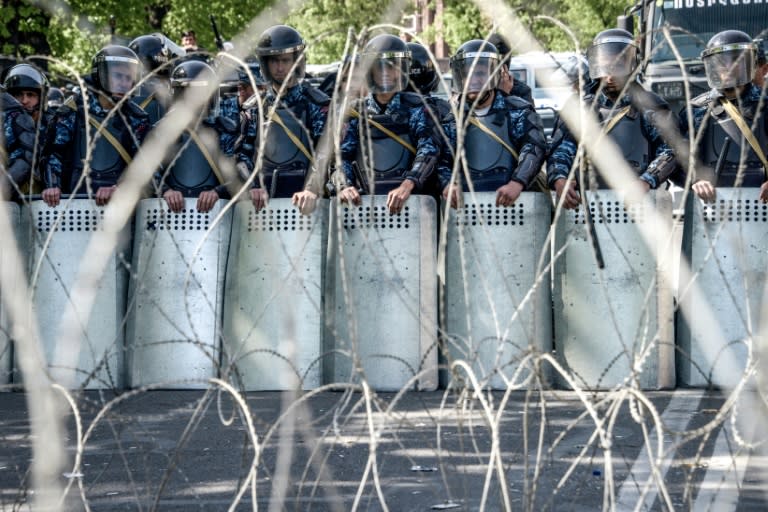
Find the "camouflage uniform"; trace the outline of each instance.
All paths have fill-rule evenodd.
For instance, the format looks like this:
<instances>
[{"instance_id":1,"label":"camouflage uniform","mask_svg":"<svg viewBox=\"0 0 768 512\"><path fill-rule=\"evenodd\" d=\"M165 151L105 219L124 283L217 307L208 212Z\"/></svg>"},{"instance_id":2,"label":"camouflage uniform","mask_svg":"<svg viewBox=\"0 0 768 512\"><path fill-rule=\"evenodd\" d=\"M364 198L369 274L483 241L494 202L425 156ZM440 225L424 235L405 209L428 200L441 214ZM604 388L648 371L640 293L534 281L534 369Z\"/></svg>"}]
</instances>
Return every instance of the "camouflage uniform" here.
<instances>
[{"instance_id":1,"label":"camouflage uniform","mask_svg":"<svg viewBox=\"0 0 768 512\"><path fill-rule=\"evenodd\" d=\"M504 175L499 183L505 184L511 181L520 182L526 189L530 187L544 160L547 148L546 141L541 121L532 104L519 97L506 95L496 92L487 114L488 117L492 116L505 115L508 129L508 142L518 153L518 158L513 160L512 167L504 170ZM451 176L442 166L439 171L440 184L442 188L449 184ZM482 173L471 173L470 177L475 181L482 178ZM465 104L465 115L471 115L470 110L471 105ZM472 149L465 147L466 152Z\"/></svg>"},{"instance_id":2,"label":"camouflage uniform","mask_svg":"<svg viewBox=\"0 0 768 512\"><path fill-rule=\"evenodd\" d=\"M309 137L309 147L305 148L312 153L324 131L328 113L329 98L324 94L309 84L302 82L295 86L288 88L278 100L275 90L270 87L263 101L263 112L267 113L279 100L278 110L286 110L291 112ZM255 168L259 143L258 139L260 119L258 105L246 102L240 136L235 149L236 160L243 179L248 179ZM261 180L254 179L251 188L261 188ZM277 130L280 134L282 130L274 121L270 125L270 129ZM271 171L265 171L265 178L271 179ZM254 95L251 101L257 101L258 96ZM311 169L303 169L305 176Z\"/></svg>"},{"instance_id":3,"label":"camouflage uniform","mask_svg":"<svg viewBox=\"0 0 768 512\"><path fill-rule=\"evenodd\" d=\"M660 123L665 123L670 127L674 127L673 116L667 103L655 94L646 91L638 84L632 84L624 95L616 103L602 92L585 96L584 100L595 112L602 125L608 121L599 113L611 110L615 113L631 104L631 115L640 115L640 126L642 135L648 145L647 159L650 163L635 168L638 177L649 184L653 190L666 181L675 170L674 153L670 145L665 142L659 130ZM548 184L554 189L554 182L562 178L567 178L576 156L578 143L562 120L557 119L547 162Z\"/></svg>"},{"instance_id":4,"label":"camouflage uniform","mask_svg":"<svg viewBox=\"0 0 768 512\"><path fill-rule=\"evenodd\" d=\"M723 95L714 89L692 100L693 132L689 132L689 126L686 108L680 112L680 129L684 137L695 139L699 135L698 145L695 151L697 158L703 165L697 165L698 175L694 180L703 178L710 180L713 185L722 187L734 186L740 162L741 149L731 135L732 144L720 175L716 177L712 175L716 162L714 151L713 145L722 144L724 137L728 133L721 133L722 137L709 133L699 136L700 129L715 130L718 126L718 120L725 121L730 119L719 102ZM751 83L745 86L738 99L732 102L752 130L764 154L768 154L768 104L765 97L761 98L762 89ZM762 163L749 144L745 140L746 152L745 166L742 185L749 187L757 187L766 181ZM736 129L737 140L743 140L741 135ZM762 103L762 110L758 110Z\"/></svg>"},{"instance_id":5,"label":"camouflage uniform","mask_svg":"<svg viewBox=\"0 0 768 512\"><path fill-rule=\"evenodd\" d=\"M79 154L82 150L76 140L86 134L77 132L85 129L85 117L83 107L83 97L79 95L69 99L58 110L46 145L45 156L44 180L46 188L59 188L65 193L73 192L83 170L82 164L79 160ZM148 115L137 105L130 100L123 103L121 111L111 118L110 123L128 123L124 139L120 141L130 156L135 155L149 130L150 126ZM102 119L111 112L103 108L98 100L96 91L88 95L88 110L93 119ZM117 178L109 179L111 185L117 184ZM118 176L128 164L123 164ZM91 135L99 133L91 128Z\"/></svg>"},{"instance_id":6,"label":"camouflage uniform","mask_svg":"<svg viewBox=\"0 0 768 512\"><path fill-rule=\"evenodd\" d=\"M34 144L35 140L35 129L34 122L19 103L9 93L4 92L0 94L0 120L3 129L0 162L5 167L0 178L1 188L4 194L7 189L14 190L29 181L32 170ZM7 183L6 172L16 187Z\"/></svg>"},{"instance_id":7,"label":"camouflage uniform","mask_svg":"<svg viewBox=\"0 0 768 512\"><path fill-rule=\"evenodd\" d=\"M356 102L355 109L362 116L382 116L398 117L405 109L409 134L417 153L410 159L410 165L399 178L400 183L406 179L414 182L414 192L419 193L428 192L425 188L436 171L437 161L440 154L439 146L440 142L436 134L433 120L418 95L406 92L397 92L383 110L372 94ZM340 146L343 174L347 186L355 184L363 186L355 176L355 168L361 147L361 128L359 118L352 117L348 121L345 133Z\"/></svg>"}]
</instances>

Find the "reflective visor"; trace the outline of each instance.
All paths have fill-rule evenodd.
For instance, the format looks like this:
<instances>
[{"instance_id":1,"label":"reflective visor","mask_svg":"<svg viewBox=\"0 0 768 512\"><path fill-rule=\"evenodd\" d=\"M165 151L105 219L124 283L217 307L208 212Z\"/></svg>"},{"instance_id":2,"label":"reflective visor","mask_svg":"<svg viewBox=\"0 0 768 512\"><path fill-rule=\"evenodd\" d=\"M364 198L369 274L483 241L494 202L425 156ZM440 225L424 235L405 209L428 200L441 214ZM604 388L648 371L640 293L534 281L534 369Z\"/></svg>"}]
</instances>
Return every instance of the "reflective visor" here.
<instances>
[{"instance_id":1,"label":"reflective visor","mask_svg":"<svg viewBox=\"0 0 768 512\"><path fill-rule=\"evenodd\" d=\"M590 78L597 79L609 76L616 77L627 77L631 75L634 70L637 56L637 50L631 40L620 38L616 38L615 40L609 39L603 41L590 47L587 52L588 63L590 72Z\"/></svg>"},{"instance_id":2,"label":"reflective visor","mask_svg":"<svg viewBox=\"0 0 768 512\"><path fill-rule=\"evenodd\" d=\"M754 45L747 43L727 45L706 50L702 54L702 59L705 67L708 84L712 87L721 90L733 88L749 83L754 75L755 65L755 54Z\"/></svg>"},{"instance_id":3,"label":"reflective visor","mask_svg":"<svg viewBox=\"0 0 768 512\"><path fill-rule=\"evenodd\" d=\"M499 63L498 54L494 52L470 52L464 54L461 59L456 61L452 70L456 92L461 93L477 93L487 90L495 89L498 85L500 79L499 72Z\"/></svg>"}]
</instances>

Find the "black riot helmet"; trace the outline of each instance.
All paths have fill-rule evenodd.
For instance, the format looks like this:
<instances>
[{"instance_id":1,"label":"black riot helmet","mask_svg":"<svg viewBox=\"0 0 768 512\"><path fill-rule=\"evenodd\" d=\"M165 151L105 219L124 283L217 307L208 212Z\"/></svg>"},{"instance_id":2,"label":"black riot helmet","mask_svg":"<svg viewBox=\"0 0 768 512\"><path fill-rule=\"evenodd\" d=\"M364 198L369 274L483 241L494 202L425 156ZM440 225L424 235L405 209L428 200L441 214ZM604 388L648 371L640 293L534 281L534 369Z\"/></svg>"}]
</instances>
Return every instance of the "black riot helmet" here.
<instances>
[{"instance_id":1,"label":"black riot helmet","mask_svg":"<svg viewBox=\"0 0 768 512\"><path fill-rule=\"evenodd\" d=\"M7 72L3 84L6 91L14 96L22 91L34 91L38 93L39 97L39 101L35 110L39 110L45 103L48 89L48 81L43 72L31 64L26 63L22 63L11 67Z\"/></svg>"},{"instance_id":2,"label":"black riot helmet","mask_svg":"<svg viewBox=\"0 0 768 512\"><path fill-rule=\"evenodd\" d=\"M63 93L60 88L55 87L51 87L48 91L46 101L47 99L47 107L50 109L54 109L60 107L63 103L65 98Z\"/></svg>"},{"instance_id":3,"label":"black riot helmet","mask_svg":"<svg viewBox=\"0 0 768 512\"><path fill-rule=\"evenodd\" d=\"M409 89L420 92L423 95L429 95L436 88L439 78L435 70L434 64L426 47L418 43L412 42L408 42L406 45L411 54L411 60L409 78L410 80Z\"/></svg>"},{"instance_id":4,"label":"black riot helmet","mask_svg":"<svg viewBox=\"0 0 768 512\"><path fill-rule=\"evenodd\" d=\"M262 74L260 64L257 59L250 58L246 58L246 63L251 74L255 82L254 86L261 87L266 86L267 83ZM239 83L247 84L251 84L251 80L250 79L245 69L239 67L238 72Z\"/></svg>"},{"instance_id":5,"label":"black riot helmet","mask_svg":"<svg viewBox=\"0 0 768 512\"><path fill-rule=\"evenodd\" d=\"M720 90L729 89L745 85L752 81L754 75L757 50L756 46L751 37L742 31L734 30L727 30L714 35L707 44L701 55L704 65L708 83L710 87Z\"/></svg>"},{"instance_id":6,"label":"black riot helmet","mask_svg":"<svg viewBox=\"0 0 768 512\"><path fill-rule=\"evenodd\" d=\"M509 67L509 58L511 55L511 49L507 41L501 34L497 33L493 33L487 38L488 42L495 46L500 56L502 63L508 67Z\"/></svg>"},{"instance_id":7,"label":"black riot helmet","mask_svg":"<svg viewBox=\"0 0 768 512\"><path fill-rule=\"evenodd\" d=\"M209 117L217 117L219 114L219 108L220 102L218 93L210 89L216 80L216 74L212 67L202 61L196 60L188 60L181 63L175 67L171 75L170 82L173 100L177 103L187 98L201 94L208 94L210 98L207 115Z\"/></svg>"},{"instance_id":8,"label":"black riot helmet","mask_svg":"<svg viewBox=\"0 0 768 512\"><path fill-rule=\"evenodd\" d=\"M634 71L637 65L637 46L631 33L622 29L615 28L601 31L594 39L587 51L587 55L590 77L596 80L610 76L616 78L628 78Z\"/></svg>"},{"instance_id":9,"label":"black riot helmet","mask_svg":"<svg viewBox=\"0 0 768 512\"><path fill-rule=\"evenodd\" d=\"M408 83L411 60L411 55L405 42L396 36L388 34L381 34L372 38L366 45L361 55L364 68L367 69L366 77L369 90L373 93L390 93L406 90Z\"/></svg>"},{"instance_id":10,"label":"black riot helmet","mask_svg":"<svg viewBox=\"0 0 768 512\"><path fill-rule=\"evenodd\" d=\"M130 91L137 83L141 64L135 52L128 47L116 45L109 45L98 51L92 60L91 78L95 87L113 96L121 97Z\"/></svg>"},{"instance_id":11,"label":"black riot helmet","mask_svg":"<svg viewBox=\"0 0 768 512\"><path fill-rule=\"evenodd\" d=\"M500 79L499 70L501 58L497 48L487 40L475 40L466 41L449 60L453 77L452 85L455 93L479 93L493 90L498 86Z\"/></svg>"},{"instance_id":12,"label":"black riot helmet","mask_svg":"<svg viewBox=\"0 0 768 512\"><path fill-rule=\"evenodd\" d=\"M186 51L164 35L159 33L139 36L129 43L128 47L135 52L143 65L144 73L150 73L157 70L157 74L165 77L169 76L174 66L168 64L178 58L186 55Z\"/></svg>"},{"instance_id":13,"label":"black riot helmet","mask_svg":"<svg viewBox=\"0 0 768 512\"><path fill-rule=\"evenodd\" d=\"M297 81L301 80L305 73L305 65L304 52L306 43L297 30L285 25L276 25L263 32L258 41L256 52L258 56L262 74L267 81L279 85L286 79L270 75L268 63L270 59L284 55L291 55L295 66L291 77Z\"/></svg>"}]
</instances>

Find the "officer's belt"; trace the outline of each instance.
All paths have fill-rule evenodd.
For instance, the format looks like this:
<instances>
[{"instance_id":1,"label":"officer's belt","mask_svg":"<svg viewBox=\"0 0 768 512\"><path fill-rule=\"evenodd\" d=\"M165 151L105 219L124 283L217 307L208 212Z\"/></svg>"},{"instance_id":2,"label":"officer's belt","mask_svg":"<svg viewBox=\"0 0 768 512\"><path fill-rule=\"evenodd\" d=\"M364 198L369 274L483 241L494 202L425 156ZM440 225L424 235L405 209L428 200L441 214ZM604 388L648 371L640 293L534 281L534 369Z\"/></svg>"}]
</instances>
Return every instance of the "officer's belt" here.
<instances>
[{"instance_id":1,"label":"officer's belt","mask_svg":"<svg viewBox=\"0 0 768 512\"><path fill-rule=\"evenodd\" d=\"M119 154L127 165L131 163L132 158L119 141L105 128L103 124L97 121L92 117L88 117L89 121L92 126L96 128L99 133L108 141Z\"/></svg>"},{"instance_id":2,"label":"officer's belt","mask_svg":"<svg viewBox=\"0 0 768 512\"><path fill-rule=\"evenodd\" d=\"M186 130L190 137L197 146L203 155L213 172L220 184L225 184L222 173L212 156L203 142L195 132L187 128Z\"/></svg>"},{"instance_id":3,"label":"officer's belt","mask_svg":"<svg viewBox=\"0 0 768 512\"><path fill-rule=\"evenodd\" d=\"M281 127L282 127L286 134L293 143L308 159L311 163L313 160L311 153L309 151L299 138L287 127L279 115L275 114L269 118Z\"/></svg>"},{"instance_id":4,"label":"officer's belt","mask_svg":"<svg viewBox=\"0 0 768 512\"><path fill-rule=\"evenodd\" d=\"M378 129L386 135L400 144L407 149L413 154L416 155L416 149L409 143L395 133L376 121L368 117L365 119L368 123ZM353 117L360 119L361 117L360 113L353 109L351 109L349 113Z\"/></svg>"},{"instance_id":5,"label":"officer's belt","mask_svg":"<svg viewBox=\"0 0 768 512\"><path fill-rule=\"evenodd\" d=\"M481 122L474 116L470 116L468 121L475 126L485 133L501 145L512 155L515 160L519 161L519 156L515 149L510 146L502 139L496 134Z\"/></svg>"},{"instance_id":6,"label":"officer's belt","mask_svg":"<svg viewBox=\"0 0 768 512\"><path fill-rule=\"evenodd\" d=\"M734 105L727 98L721 98L721 103L725 110L734 122L753 150L760 159L764 167L764 172L768 173L768 161L763 151L751 130L744 119Z\"/></svg>"}]
</instances>

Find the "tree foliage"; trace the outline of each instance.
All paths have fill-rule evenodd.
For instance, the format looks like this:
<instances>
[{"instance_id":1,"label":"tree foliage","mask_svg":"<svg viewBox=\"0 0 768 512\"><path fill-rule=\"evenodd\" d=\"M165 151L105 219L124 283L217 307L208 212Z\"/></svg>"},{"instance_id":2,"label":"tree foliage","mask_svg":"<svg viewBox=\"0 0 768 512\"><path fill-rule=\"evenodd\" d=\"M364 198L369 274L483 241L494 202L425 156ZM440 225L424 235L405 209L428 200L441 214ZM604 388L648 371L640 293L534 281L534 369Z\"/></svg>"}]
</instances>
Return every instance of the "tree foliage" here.
<instances>
[{"instance_id":1,"label":"tree foliage","mask_svg":"<svg viewBox=\"0 0 768 512\"><path fill-rule=\"evenodd\" d=\"M215 14L221 32L225 38L234 37L253 18L267 8L273 0L256 0L245 2L234 0L209 0L205 2L182 0L70 0L63 2L48 2L41 0L4 0L0 7L0 52L22 58L30 54L49 53L56 59L61 59L81 73L88 71L92 55L101 47L110 42L110 16L115 15L115 31L119 41L125 43L139 35L159 31L178 41L183 30L194 29L201 45L209 49L216 49L208 15ZM352 29L357 35L364 28L381 23L383 14L390 8L390 3L379 0L307 0L300 9L293 12L284 20L275 20L295 26L310 44L310 61L318 63L332 62L341 58L348 33ZM615 25L615 19L631 0L507 0L546 48L554 50L573 50L573 42L560 28L539 16L544 15L556 17L575 31L582 49L598 30ZM493 29L493 20L484 18L473 0L444 0L443 36L451 51L468 39L483 37ZM435 27L426 27L421 37L432 42L438 36ZM415 13L416 1L405 11L404 15Z\"/></svg>"}]
</instances>

